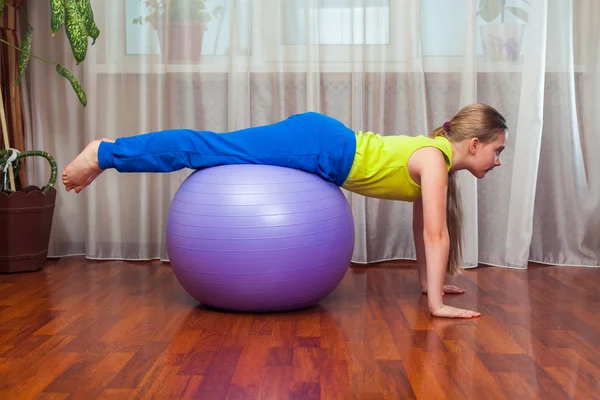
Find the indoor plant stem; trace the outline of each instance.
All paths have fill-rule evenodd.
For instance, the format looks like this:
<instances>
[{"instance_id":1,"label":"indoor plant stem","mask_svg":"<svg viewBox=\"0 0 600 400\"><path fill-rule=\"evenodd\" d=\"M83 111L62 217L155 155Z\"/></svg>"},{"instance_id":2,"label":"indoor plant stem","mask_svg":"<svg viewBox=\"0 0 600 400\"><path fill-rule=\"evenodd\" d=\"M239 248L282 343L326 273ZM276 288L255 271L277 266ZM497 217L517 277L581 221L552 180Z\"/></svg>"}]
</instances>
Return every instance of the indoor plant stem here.
<instances>
[{"instance_id":1,"label":"indoor plant stem","mask_svg":"<svg viewBox=\"0 0 600 400\"><path fill-rule=\"evenodd\" d=\"M8 130L6 121L6 117L4 107L2 88L0 84L0 115L1 123L5 145L6 150L10 150L10 146L8 136ZM9 182L11 191L15 191L16 189L14 178L13 170L11 166L8 166Z\"/></svg>"},{"instance_id":2,"label":"indoor plant stem","mask_svg":"<svg viewBox=\"0 0 600 400\"><path fill-rule=\"evenodd\" d=\"M31 54L30 53L30 57L32 57L47 63L55 65L58 63L51 61L50 61L35 55ZM0 42L5 44L19 51L23 51L22 49L0 38Z\"/></svg>"}]
</instances>

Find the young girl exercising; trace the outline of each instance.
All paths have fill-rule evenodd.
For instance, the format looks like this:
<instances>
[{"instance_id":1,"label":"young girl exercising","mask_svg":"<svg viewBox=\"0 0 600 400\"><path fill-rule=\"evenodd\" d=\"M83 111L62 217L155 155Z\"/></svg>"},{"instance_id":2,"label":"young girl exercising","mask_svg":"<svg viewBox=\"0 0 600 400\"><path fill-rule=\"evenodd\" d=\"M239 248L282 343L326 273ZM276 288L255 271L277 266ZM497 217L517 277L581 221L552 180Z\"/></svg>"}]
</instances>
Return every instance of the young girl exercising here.
<instances>
[{"instance_id":1,"label":"young girl exercising","mask_svg":"<svg viewBox=\"0 0 600 400\"><path fill-rule=\"evenodd\" d=\"M444 284L445 272L454 275L460 270L462 261L462 209L455 174L459 170L467 170L480 179L495 167L501 165L500 157L508 131L507 121L496 109L484 104L473 104L463 108L451 119L426 136L382 136L369 132L354 132L335 119L313 112L294 115L277 123L224 133L184 129L166 130L111 140L107 139L93 140L63 172L62 179L67 191L74 190L78 193L91 183L104 170L113 168L120 172L172 172L183 168L198 169L227 164L243 163L266 164L299 169L313 173L350 191L369 197L413 202L413 229L420 283L424 293L428 293L429 310L433 316L466 318L477 317L480 313L444 305L442 299L443 293L464 293L462 289Z\"/></svg>"}]
</instances>

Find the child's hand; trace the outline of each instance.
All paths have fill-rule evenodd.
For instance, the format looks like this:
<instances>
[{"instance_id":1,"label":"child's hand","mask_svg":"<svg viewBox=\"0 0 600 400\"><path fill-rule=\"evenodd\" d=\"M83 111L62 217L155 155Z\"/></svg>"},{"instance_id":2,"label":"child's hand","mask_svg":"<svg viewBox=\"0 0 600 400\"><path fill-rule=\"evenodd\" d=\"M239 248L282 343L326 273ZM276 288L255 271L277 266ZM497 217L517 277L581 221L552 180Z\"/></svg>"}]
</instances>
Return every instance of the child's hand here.
<instances>
[{"instance_id":1,"label":"child's hand","mask_svg":"<svg viewBox=\"0 0 600 400\"><path fill-rule=\"evenodd\" d=\"M431 310L431 314L436 317L453 318L468 318L479 317L481 314L478 312L456 308L451 306L446 305L442 305L441 307L436 310Z\"/></svg>"},{"instance_id":2,"label":"child's hand","mask_svg":"<svg viewBox=\"0 0 600 400\"><path fill-rule=\"evenodd\" d=\"M456 286L452 285L444 285L443 288L443 293L446 294L461 294L465 292L465 290Z\"/></svg>"}]
</instances>

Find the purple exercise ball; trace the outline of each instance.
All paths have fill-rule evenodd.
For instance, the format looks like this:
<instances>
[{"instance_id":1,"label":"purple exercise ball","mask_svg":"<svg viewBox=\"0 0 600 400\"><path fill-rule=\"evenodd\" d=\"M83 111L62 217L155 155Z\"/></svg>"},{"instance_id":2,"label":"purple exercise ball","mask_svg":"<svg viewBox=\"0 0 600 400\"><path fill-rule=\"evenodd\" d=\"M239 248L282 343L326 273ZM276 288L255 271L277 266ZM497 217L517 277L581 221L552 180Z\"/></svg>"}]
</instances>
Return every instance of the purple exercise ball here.
<instances>
[{"instance_id":1,"label":"purple exercise ball","mask_svg":"<svg viewBox=\"0 0 600 400\"><path fill-rule=\"evenodd\" d=\"M350 264L354 245L354 226L351 210L344 194L336 185L308 172L283 167L248 164L219 166L195 171L182 184L175 195L169 210L166 232L167 248L173 272L182 286L192 297L205 305L220 309L251 312L289 311L316 305L331 293L341 282Z\"/></svg>"}]
</instances>

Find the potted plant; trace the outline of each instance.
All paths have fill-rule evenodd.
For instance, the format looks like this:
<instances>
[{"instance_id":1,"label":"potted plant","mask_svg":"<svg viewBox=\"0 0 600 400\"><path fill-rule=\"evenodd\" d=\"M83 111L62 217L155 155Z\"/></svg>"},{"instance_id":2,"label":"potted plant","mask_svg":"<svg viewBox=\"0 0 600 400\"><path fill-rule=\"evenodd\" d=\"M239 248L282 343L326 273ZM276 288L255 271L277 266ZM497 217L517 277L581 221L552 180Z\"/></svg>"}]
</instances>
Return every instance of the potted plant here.
<instances>
[{"instance_id":1,"label":"potted plant","mask_svg":"<svg viewBox=\"0 0 600 400\"><path fill-rule=\"evenodd\" d=\"M528 21L528 13L524 8L506 5L506 0L480 0L479 7L477 14L487 23L480 26L480 31L482 39L485 56L488 61L508 61L512 62L518 60L521 52L521 46L524 33L525 25ZM506 12L509 12L516 17L526 23L505 23ZM525 4L529 5L529 0L521 0ZM500 22L495 22L498 18L500 16Z\"/></svg>"},{"instance_id":2,"label":"potted plant","mask_svg":"<svg viewBox=\"0 0 600 400\"><path fill-rule=\"evenodd\" d=\"M57 174L57 167L51 155L46 152L35 150L21 152L10 148L2 89L0 84L0 119L5 148L0 150L0 230L2 239L0 243L0 273L9 273L38 270L44 266L47 255L56 195L55 185ZM94 44L100 33L95 23L90 0L51 0L51 19L50 23L53 37L64 26L77 65L85 60L90 37ZM21 82L31 57L39 59L55 66L57 73L69 81L84 108L87 103L86 94L78 80L61 64L43 59L30 53L32 44L33 28L27 20L27 29L18 46L3 39L0 42L19 51L17 65L7 64L9 68L19 69L15 85ZM14 180L21 167L21 161L28 156L41 156L49 162L51 171L48 183L42 187L34 186L25 187ZM20 0L11 8L21 10L25 2ZM0 19L6 5L4 0L0 0Z\"/></svg>"},{"instance_id":3,"label":"potted plant","mask_svg":"<svg viewBox=\"0 0 600 400\"><path fill-rule=\"evenodd\" d=\"M139 24L148 23L157 31L161 53L168 63L187 62L199 62L204 34L212 18L220 15L224 11L221 6L215 7L211 12L207 9L206 0L143 0L148 11L147 15L134 18L132 24Z\"/></svg>"}]
</instances>

